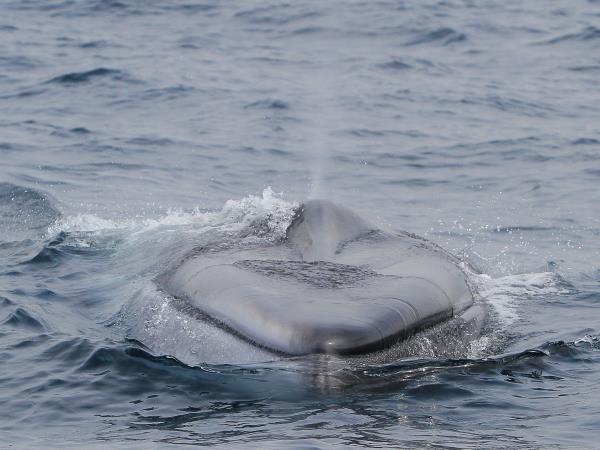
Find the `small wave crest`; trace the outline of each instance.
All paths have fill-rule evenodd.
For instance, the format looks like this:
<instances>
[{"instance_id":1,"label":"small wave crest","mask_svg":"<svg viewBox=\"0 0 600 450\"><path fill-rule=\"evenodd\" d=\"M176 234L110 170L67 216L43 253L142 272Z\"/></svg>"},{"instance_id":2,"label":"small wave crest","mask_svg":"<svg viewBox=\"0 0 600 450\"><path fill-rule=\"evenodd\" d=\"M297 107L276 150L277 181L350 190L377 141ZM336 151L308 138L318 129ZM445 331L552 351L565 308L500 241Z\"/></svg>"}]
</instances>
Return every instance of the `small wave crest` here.
<instances>
[{"instance_id":1,"label":"small wave crest","mask_svg":"<svg viewBox=\"0 0 600 450\"><path fill-rule=\"evenodd\" d=\"M4 327L8 327L27 330L37 332L42 332L46 328L42 321L36 318L33 314L22 307L17 307L3 320L0 323Z\"/></svg>"},{"instance_id":2,"label":"small wave crest","mask_svg":"<svg viewBox=\"0 0 600 450\"><path fill-rule=\"evenodd\" d=\"M573 41L576 42L581 42L594 41L600 38L600 28L592 26L588 26L580 31L572 33L565 34L544 42L546 44L554 44Z\"/></svg>"},{"instance_id":3,"label":"small wave crest","mask_svg":"<svg viewBox=\"0 0 600 450\"><path fill-rule=\"evenodd\" d=\"M131 78L124 72L119 70L104 68L106 67L100 67L92 70L79 72L72 72L57 76L47 81L47 83L54 83L66 85L73 85L86 83L98 78L109 78L115 81L131 81Z\"/></svg>"},{"instance_id":4,"label":"small wave crest","mask_svg":"<svg viewBox=\"0 0 600 450\"><path fill-rule=\"evenodd\" d=\"M437 43L446 46L455 43L463 42L467 40L467 36L465 34L448 27L443 27L431 31L422 33L407 43L406 45L412 46L422 44Z\"/></svg>"}]
</instances>

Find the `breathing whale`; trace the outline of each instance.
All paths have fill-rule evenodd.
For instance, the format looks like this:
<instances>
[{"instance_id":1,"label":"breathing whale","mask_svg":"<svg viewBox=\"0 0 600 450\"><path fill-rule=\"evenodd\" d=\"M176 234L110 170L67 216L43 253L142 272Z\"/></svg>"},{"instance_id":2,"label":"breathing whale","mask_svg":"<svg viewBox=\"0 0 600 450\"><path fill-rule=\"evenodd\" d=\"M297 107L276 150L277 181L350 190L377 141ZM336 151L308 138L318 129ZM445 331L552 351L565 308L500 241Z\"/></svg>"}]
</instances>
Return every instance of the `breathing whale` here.
<instances>
[{"instance_id":1,"label":"breathing whale","mask_svg":"<svg viewBox=\"0 0 600 450\"><path fill-rule=\"evenodd\" d=\"M474 304L473 294L463 271L455 258L436 245L409 233L394 234L381 230L349 210L324 200L309 200L298 208L283 240L267 246L247 244L202 247L191 252L182 263L163 278L163 289L173 296L183 300L220 326L254 344L277 353L295 355L322 353L346 355L361 354L384 349L426 328L457 316L469 316Z\"/></svg>"}]
</instances>

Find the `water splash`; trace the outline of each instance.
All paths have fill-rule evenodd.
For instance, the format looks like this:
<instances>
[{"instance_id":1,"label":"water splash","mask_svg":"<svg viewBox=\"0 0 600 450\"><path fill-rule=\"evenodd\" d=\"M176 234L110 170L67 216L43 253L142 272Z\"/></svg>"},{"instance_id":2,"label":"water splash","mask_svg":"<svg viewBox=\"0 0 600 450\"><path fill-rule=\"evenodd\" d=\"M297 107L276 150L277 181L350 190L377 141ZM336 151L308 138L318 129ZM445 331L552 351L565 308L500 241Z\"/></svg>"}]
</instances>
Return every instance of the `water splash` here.
<instances>
[{"instance_id":1,"label":"water splash","mask_svg":"<svg viewBox=\"0 0 600 450\"><path fill-rule=\"evenodd\" d=\"M163 215L155 218L129 217L121 219L108 219L92 214L80 214L59 218L48 227L47 234L51 236L61 232L83 232L96 233L113 230L127 230L137 234L152 231L162 227L183 227L187 226L228 227L232 230L247 226L257 218L266 217L275 235L283 234L293 214L293 210L297 207L297 203L284 201L282 193L274 193L270 187L266 187L261 196L250 195L240 200L228 200L220 211L203 211L199 206L190 211L178 209L170 209Z\"/></svg>"},{"instance_id":2,"label":"water splash","mask_svg":"<svg viewBox=\"0 0 600 450\"><path fill-rule=\"evenodd\" d=\"M479 294L495 311L501 324L507 326L513 323L519 318L518 311L521 304L537 297L555 294L564 294L570 292L563 280L556 274L552 272L543 272L539 273L531 273L510 275L497 278L493 278L486 274L471 274L470 278L474 283Z\"/></svg>"}]
</instances>

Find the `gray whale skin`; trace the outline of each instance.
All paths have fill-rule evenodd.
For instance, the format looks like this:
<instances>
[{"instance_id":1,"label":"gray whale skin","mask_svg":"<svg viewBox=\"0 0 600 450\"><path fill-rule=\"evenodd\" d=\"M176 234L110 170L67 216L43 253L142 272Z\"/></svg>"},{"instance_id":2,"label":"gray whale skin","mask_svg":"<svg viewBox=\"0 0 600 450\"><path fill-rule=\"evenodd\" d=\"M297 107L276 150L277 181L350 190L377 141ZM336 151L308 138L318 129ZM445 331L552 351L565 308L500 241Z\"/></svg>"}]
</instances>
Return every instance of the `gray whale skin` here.
<instances>
[{"instance_id":1,"label":"gray whale skin","mask_svg":"<svg viewBox=\"0 0 600 450\"><path fill-rule=\"evenodd\" d=\"M278 353L296 355L319 353L342 354L358 354L385 349L423 329L459 315L468 316L473 307L473 294L456 259L439 247L419 237L407 233L393 234L381 230L344 208L324 200L309 200L299 207L282 241L268 246L206 247L197 249L163 279L164 289L173 296L182 299L227 330L257 345Z\"/></svg>"}]
</instances>

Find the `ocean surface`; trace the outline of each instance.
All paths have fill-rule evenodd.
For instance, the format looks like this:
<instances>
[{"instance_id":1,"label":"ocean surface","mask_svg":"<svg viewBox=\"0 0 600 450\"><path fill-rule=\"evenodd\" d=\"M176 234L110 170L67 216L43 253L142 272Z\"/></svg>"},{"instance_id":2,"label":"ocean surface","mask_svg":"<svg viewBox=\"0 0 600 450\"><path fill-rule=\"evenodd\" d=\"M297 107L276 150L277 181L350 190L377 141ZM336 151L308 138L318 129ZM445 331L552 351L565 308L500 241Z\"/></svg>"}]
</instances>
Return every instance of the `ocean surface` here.
<instances>
[{"instance_id":1,"label":"ocean surface","mask_svg":"<svg viewBox=\"0 0 600 450\"><path fill-rule=\"evenodd\" d=\"M158 449L192 445L219 448L401 448L600 449L600 4L597 0L466 1L217 1L91 0L83 1L1 0L0 5L0 449ZM202 322L177 310L155 284L156 277L197 245L255 239L271 242L282 236L297 205L307 198L324 198L342 204L386 230L414 232L442 246L473 268L469 277L490 313L482 335L449 348L417 337L412 351L391 362L351 361L333 357L267 359L250 351L219 345Z\"/></svg>"}]
</instances>

